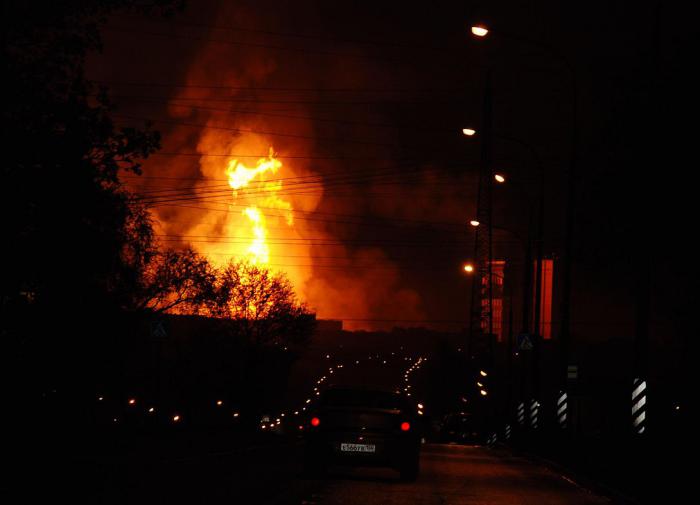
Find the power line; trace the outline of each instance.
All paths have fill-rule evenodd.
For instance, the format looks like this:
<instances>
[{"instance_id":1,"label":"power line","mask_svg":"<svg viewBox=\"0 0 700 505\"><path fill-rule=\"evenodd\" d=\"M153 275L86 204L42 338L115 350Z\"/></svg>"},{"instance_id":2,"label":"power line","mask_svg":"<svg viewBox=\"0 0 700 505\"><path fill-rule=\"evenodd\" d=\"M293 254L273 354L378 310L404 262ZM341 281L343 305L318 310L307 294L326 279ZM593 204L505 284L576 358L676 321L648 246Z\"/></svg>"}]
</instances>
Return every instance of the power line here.
<instances>
[{"instance_id":1,"label":"power line","mask_svg":"<svg viewBox=\"0 0 700 505\"><path fill-rule=\"evenodd\" d=\"M300 138L319 141L346 143L395 148L401 147L399 145L375 142L356 139L334 138L295 134L249 129L227 127L193 123L163 119L157 119L140 116L135 116L117 113L113 113L112 116L127 119L145 121L182 126L229 131L239 133L252 133L265 135L294 138Z\"/></svg>"},{"instance_id":2,"label":"power line","mask_svg":"<svg viewBox=\"0 0 700 505\"><path fill-rule=\"evenodd\" d=\"M103 30L121 33L135 34L152 37L158 37L172 39L194 40L202 42L209 42L217 44L239 47L246 47L260 49L268 49L277 51L290 52L356 59L369 64L371 60L412 66L415 65L415 60L405 60L393 58L388 58L366 53L362 54L338 52L290 46L291 45L277 45L217 39L201 36L195 36L179 33L165 33L132 29L111 25L102 27ZM437 63L433 58L426 61Z\"/></svg>"},{"instance_id":3,"label":"power line","mask_svg":"<svg viewBox=\"0 0 700 505\"><path fill-rule=\"evenodd\" d=\"M326 177L316 174L291 178L270 179L258 181L251 181L253 186L246 186L236 190L227 185L222 184L166 190L153 190L157 194L150 193L142 194L139 199L150 204L197 199L204 199L217 196L230 197L234 191L241 194L241 198L248 198L258 196L283 196L309 193L299 193L298 189L325 191L339 187L370 183L374 185L402 185L414 182L420 182L427 173L419 167L413 166L411 170L396 171L396 167L386 167L367 171L335 172L331 177ZM442 174L438 177L434 178L429 182L451 179L447 174ZM273 194L269 188L269 184L279 184L280 188L276 188Z\"/></svg>"},{"instance_id":4,"label":"power line","mask_svg":"<svg viewBox=\"0 0 700 505\"><path fill-rule=\"evenodd\" d=\"M402 222L410 224L440 225L460 227L467 226L459 223L443 222L438 222L397 218L385 218L372 216L372 219L376 219ZM234 212L227 209L221 209L188 205L169 204L164 206L221 212L240 214L239 212ZM368 218L365 216L350 214L343 214L314 211L306 211L293 209L290 211L296 213L315 214L344 217ZM317 218L295 216L295 219L312 220L322 220ZM279 209L268 207L257 207L262 209L279 210ZM244 205L233 204L229 206L245 208ZM329 222L337 222L334 220L323 220Z\"/></svg>"},{"instance_id":5,"label":"power line","mask_svg":"<svg viewBox=\"0 0 700 505\"><path fill-rule=\"evenodd\" d=\"M232 154L220 153L204 153L194 152L172 151L158 151L150 154L150 156L196 157L220 157L243 158L266 158L269 154L246 154L236 153ZM315 156L287 155L281 154L276 156L277 159L292 159L315 160L357 161L388 160L387 156L364 156L360 157L354 156ZM417 161L416 159L404 158L397 158L396 161Z\"/></svg>"},{"instance_id":6,"label":"power line","mask_svg":"<svg viewBox=\"0 0 700 505\"><path fill-rule=\"evenodd\" d=\"M418 172L378 175L374 177L353 178L325 180L319 179L307 181L290 182L285 186L272 191L268 188L267 184L282 184L273 180L269 181L263 181L251 188L245 187L235 190L229 186L218 185L209 187L203 186L202 189L190 188L167 190L156 190L160 194L146 194L139 198L146 203L153 204L176 201L196 200L220 197L230 198L234 191L241 194L241 198L277 196L290 196L302 194L310 194L308 190L317 190L312 193L331 190L340 187L371 183L375 186L398 185L403 185L414 182L420 182L422 173ZM450 179L445 174L441 179Z\"/></svg>"},{"instance_id":7,"label":"power line","mask_svg":"<svg viewBox=\"0 0 700 505\"><path fill-rule=\"evenodd\" d=\"M110 95L117 98L124 98L145 103L154 104L166 104L170 107L176 107L203 111L220 112L228 114L243 114L305 120L316 122L323 122L337 124L343 124L353 126L362 126L376 128L409 129L417 132L440 133L454 133L456 130L449 128L427 128L414 125L408 125L366 122L327 118L322 118L311 116L301 116L288 114L284 114L277 112L228 109L213 107L206 107L184 103L175 103L181 98L159 98Z\"/></svg>"},{"instance_id":8,"label":"power line","mask_svg":"<svg viewBox=\"0 0 700 505\"><path fill-rule=\"evenodd\" d=\"M368 181L376 177L396 176L420 174L427 174L426 170L399 171L403 168L419 168L418 164L396 164L390 166L367 168L359 170L337 170L332 172L314 173L301 176L283 177L249 181L243 189L257 189L269 183L295 184L302 183L322 183L349 179L354 180ZM220 182L225 184L204 185L181 188L174 188L174 191L197 190L216 187L225 188L229 190L233 189L229 184L230 178L196 178L195 180L205 182ZM167 177L149 177L153 178L173 180L193 180L192 178L179 178ZM134 175L129 177L136 179L147 176Z\"/></svg>"},{"instance_id":9,"label":"power line","mask_svg":"<svg viewBox=\"0 0 700 505\"><path fill-rule=\"evenodd\" d=\"M458 245L467 245L471 242L464 241L432 240L412 240L368 239L330 239L325 237L311 238L289 238L267 237L265 242L271 245L333 245L344 246L350 244L376 244L399 245L409 247L432 247L443 244ZM253 236L232 236L231 238L218 240L210 239L206 239L186 240L190 243L240 244L249 244L251 239L257 238ZM164 242L182 242L182 239L164 239Z\"/></svg>"},{"instance_id":10,"label":"power line","mask_svg":"<svg viewBox=\"0 0 700 505\"><path fill-rule=\"evenodd\" d=\"M460 104L468 101L465 99L457 99L453 97L439 100L432 100L408 101L404 99L398 99L390 100L387 98L380 100L361 100L343 101L339 100L281 99L249 98L227 97L186 97L181 96L171 99L174 100L200 102L246 103L273 104L316 105L348 105L352 106L363 105L372 105L374 106L386 104L418 105L435 106L436 104L449 105ZM149 95L128 95L112 94L111 98L133 99L162 100L163 96ZM91 94L87 96L99 96L96 94Z\"/></svg>"},{"instance_id":11,"label":"power line","mask_svg":"<svg viewBox=\"0 0 700 505\"><path fill-rule=\"evenodd\" d=\"M345 44L351 44L370 45L384 47L394 47L402 49L414 49L443 52L460 51L464 48L461 46L444 46L440 47L415 44L409 44L393 41L366 40L358 39L345 39L332 36L313 34L294 32L283 32L228 25L226 26L216 24L204 23L185 23L170 20L166 21L160 21L160 24L172 25L186 27L202 28L215 30L236 32L255 33L279 37L296 38L328 41ZM129 17L142 21L143 18L132 16L122 16Z\"/></svg>"},{"instance_id":12,"label":"power line","mask_svg":"<svg viewBox=\"0 0 700 505\"><path fill-rule=\"evenodd\" d=\"M101 80L92 81L97 83L109 86L140 87L191 89L249 91L289 92L298 93L408 93L428 93L432 94L443 93L447 94L452 93L461 95L465 92L463 88L356 88L321 88L317 87L311 88L289 87L214 85L194 84L121 81L117 82Z\"/></svg>"}]
</instances>

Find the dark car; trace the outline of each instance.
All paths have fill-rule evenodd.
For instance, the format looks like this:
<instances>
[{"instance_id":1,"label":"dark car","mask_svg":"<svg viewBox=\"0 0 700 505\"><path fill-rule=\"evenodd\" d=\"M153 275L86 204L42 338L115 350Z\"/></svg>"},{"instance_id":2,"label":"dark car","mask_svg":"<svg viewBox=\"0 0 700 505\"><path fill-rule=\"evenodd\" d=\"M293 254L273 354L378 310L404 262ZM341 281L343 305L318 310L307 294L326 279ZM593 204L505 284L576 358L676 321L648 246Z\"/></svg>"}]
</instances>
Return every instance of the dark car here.
<instances>
[{"instance_id":1,"label":"dark car","mask_svg":"<svg viewBox=\"0 0 700 505\"><path fill-rule=\"evenodd\" d=\"M444 416L440 427L439 438L440 442L452 442L465 444L478 443L483 442L482 429L477 419L472 414L465 412L454 412Z\"/></svg>"},{"instance_id":2,"label":"dark car","mask_svg":"<svg viewBox=\"0 0 700 505\"><path fill-rule=\"evenodd\" d=\"M320 474L331 464L355 466L383 466L397 469L404 480L413 481L418 478L421 437L418 427L417 410L406 397L394 392L346 387L333 387L323 392L316 407L309 418L309 425L306 431L305 466L307 473Z\"/></svg>"}]
</instances>

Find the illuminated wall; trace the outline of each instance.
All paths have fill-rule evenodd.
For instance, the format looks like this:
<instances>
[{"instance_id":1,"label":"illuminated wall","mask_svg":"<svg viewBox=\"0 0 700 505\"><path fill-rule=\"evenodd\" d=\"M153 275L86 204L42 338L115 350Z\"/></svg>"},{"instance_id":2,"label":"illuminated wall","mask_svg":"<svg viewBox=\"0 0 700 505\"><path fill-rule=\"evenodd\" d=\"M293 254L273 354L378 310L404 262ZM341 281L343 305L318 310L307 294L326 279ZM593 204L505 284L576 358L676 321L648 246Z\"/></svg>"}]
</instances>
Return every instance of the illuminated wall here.
<instances>
[{"instance_id":1,"label":"illuminated wall","mask_svg":"<svg viewBox=\"0 0 700 505\"><path fill-rule=\"evenodd\" d=\"M542 277L538 280L541 284L540 311L540 326L537 332L545 339L551 339L552 327L552 301L553 279L553 259L542 259ZM533 301L536 296L537 269L537 263L533 262L533 279L536 280L533 284ZM533 303L533 321L534 323L535 308Z\"/></svg>"},{"instance_id":2,"label":"illuminated wall","mask_svg":"<svg viewBox=\"0 0 700 505\"><path fill-rule=\"evenodd\" d=\"M503 316L504 280L505 260L494 260L491 262L492 282L493 320L492 327L493 333L499 342L503 340ZM489 334L489 302L488 273L486 272L481 275L481 329L484 334Z\"/></svg>"}]
</instances>

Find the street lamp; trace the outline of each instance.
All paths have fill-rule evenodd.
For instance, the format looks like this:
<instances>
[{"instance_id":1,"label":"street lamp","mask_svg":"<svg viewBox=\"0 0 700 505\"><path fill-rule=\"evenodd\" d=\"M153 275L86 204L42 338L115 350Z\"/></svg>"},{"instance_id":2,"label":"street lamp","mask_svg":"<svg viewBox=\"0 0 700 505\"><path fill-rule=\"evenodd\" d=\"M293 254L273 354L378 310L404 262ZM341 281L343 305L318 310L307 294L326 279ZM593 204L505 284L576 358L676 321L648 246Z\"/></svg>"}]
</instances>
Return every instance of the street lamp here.
<instances>
[{"instance_id":1,"label":"street lamp","mask_svg":"<svg viewBox=\"0 0 700 505\"><path fill-rule=\"evenodd\" d=\"M465 136L473 136L476 134L476 130L469 128L464 128L463 127L462 132Z\"/></svg>"},{"instance_id":2,"label":"street lamp","mask_svg":"<svg viewBox=\"0 0 700 505\"><path fill-rule=\"evenodd\" d=\"M512 310L513 300L512 283L507 283L502 275L496 273L492 273L493 276L499 279L501 284L504 288L504 294L508 302L509 311L508 318L509 323L507 347L507 362L506 373L507 371L506 387L505 408L508 409L510 405L512 393L511 394L512 384L512 360L513 338L513 326L512 328L513 316ZM489 373L483 369L479 369L479 374L482 379L488 377ZM482 396L486 396L486 390L480 382L476 384L481 388L480 392ZM471 264L466 264L464 270L468 273L472 273L474 268L467 270L466 266L471 266ZM497 229L498 227L493 227Z\"/></svg>"},{"instance_id":3,"label":"street lamp","mask_svg":"<svg viewBox=\"0 0 700 505\"><path fill-rule=\"evenodd\" d=\"M482 38L486 36L489 32L487 28L482 25L473 25L475 26L471 26L471 32L474 36Z\"/></svg>"},{"instance_id":4,"label":"street lamp","mask_svg":"<svg viewBox=\"0 0 700 505\"><path fill-rule=\"evenodd\" d=\"M574 203L576 191L576 176L577 168L579 127L578 122L578 81L576 69L567 56L560 52L555 48L543 42L499 31L496 32L504 38L516 41L539 49L560 61L570 75L571 95L571 111L572 117L570 166L567 181L567 198L565 216L564 256L562 278L562 290L560 332L560 363L559 380L566 384L566 371L569 350L572 282L572 257L574 225ZM471 24L471 32L475 37L483 38L492 31L483 22Z\"/></svg>"},{"instance_id":5,"label":"street lamp","mask_svg":"<svg viewBox=\"0 0 700 505\"><path fill-rule=\"evenodd\" d=\"M495 174L494 177L495 180L499 183L504 183L506 179L505 178L503 175L499 174Z\"/></svg>"},{"instance_id":6,"label":"street lamp","mask_svg":"<svg viewBox=\"0 0 700 505\"><path fill-rule=\"evenodd\" d=\"M498 226L491 224L492 229L501 231L507 233L517 240L524 250L525 256L525 262L523 286L522 305L523 313L522 322L523 326L522 333L529 333L530 299L532 293L530 261L531 263L531 241L530 237L526 240L519 234L511 229ZM506 283L502 276L492 272L491 275L499 279L504 288L504 294L509 300L509 324L507 350L507 363L506 367L507 375L506 399L505 401L506 409L510 409L512 381L512 350L514 345L513 338L513 304L512 283ZM536 382L537 366L533 363L533 389L537 389ZM524 387L524 380L521 380L521 387Z\"/></svg>"}]
</instances>

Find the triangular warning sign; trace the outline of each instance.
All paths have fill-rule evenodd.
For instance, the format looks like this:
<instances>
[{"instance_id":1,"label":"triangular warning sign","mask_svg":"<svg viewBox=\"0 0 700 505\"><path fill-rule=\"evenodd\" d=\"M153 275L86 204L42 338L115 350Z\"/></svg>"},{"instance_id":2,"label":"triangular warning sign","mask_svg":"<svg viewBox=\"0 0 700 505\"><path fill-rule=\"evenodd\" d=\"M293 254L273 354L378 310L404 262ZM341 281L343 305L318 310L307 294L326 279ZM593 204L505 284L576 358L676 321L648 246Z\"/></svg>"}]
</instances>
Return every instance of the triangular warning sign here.
<instances>
[{"instance_id":1,"label":"triangular warning sign","mask_svg":"<svg viewBox=\"0 0 700 505\"><path fill-rule=\"evenodd\" d=\"M529 334L520 334L518 340L518 348L521 350L532 350L534 347L532 340Z\"/></svg>"},{"instance_id":2,"label":"triangular warning sign","mask_svg":"<svg viewBox=\"0 0 700 505\"><path fill-rule=\"evenodd\" d=\"M165 327L162 321L156 321L151 323L151 332L152 336L159 338L161 338L166 337L167 333L165 329Z\"/></svg>"}]
</instances>

